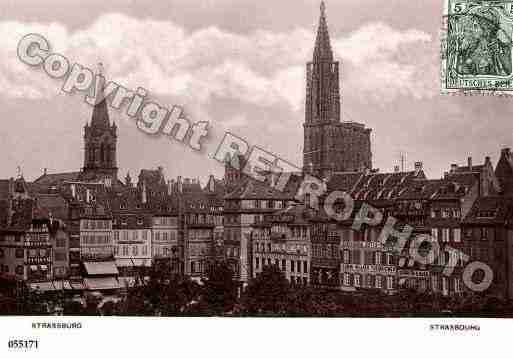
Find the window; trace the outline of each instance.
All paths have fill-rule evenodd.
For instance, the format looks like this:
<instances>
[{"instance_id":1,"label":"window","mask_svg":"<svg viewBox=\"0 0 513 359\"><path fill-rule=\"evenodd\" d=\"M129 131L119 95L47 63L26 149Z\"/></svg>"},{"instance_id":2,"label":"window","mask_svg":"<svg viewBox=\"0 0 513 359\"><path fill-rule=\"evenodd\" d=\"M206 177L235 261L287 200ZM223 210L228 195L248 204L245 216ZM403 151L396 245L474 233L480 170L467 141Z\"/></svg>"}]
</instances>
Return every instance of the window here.
<instances>
[{"instance_id":1,"label":"window","mask_svg":"<svg viewBox=\"0 0 513 359\"><path fill-rule=\"evenodd\" d=\"M348 249L344 249L343 252L343 262L344 264L348 264L350 259L349 258L349 251Z\"/></svg>"},{"instance_id":2,"label":"window","mask_svg":"<svg viewBox=\"0 0 513 359\"><path fill-rule=\"evenodd\" d=\"M294 266L294 262L292 259L290 262L291 267L290 265L291 271L292 272L296 271L295 270Z\"/></svg>"},{"instance_id":3,"label":"window","mask_svg":"<svg viewBox=\"0 0 513 359\"><path fill-rule=\"evenodd\" d=\"M354 287L360 287L361 283L360 285L360 276L359 274L355 274L354 277Z\"/></svg>"},{"instance_id":4,"label":"window","mask_svg":"<svg viewBox=\"0 0 513 359\"><path fill-rule=\"evenodd\" d=\"M487 228L481 228L481 240L485 241L488 240L488 233Z\"/></svg>"},{"instance_id":5,"label":"window","mask_svg":"<svg viewBox=\"0 0 513 359\"><path fill-rule=\"evenodd\" d=\"M381 289L382 287L382 277L380 275L376 275L375 280L375 288Z\"/></svg>"},{"instance_id":6,"label":"window","mask_svg":"<svg viewBox=\"0 0 513 359\"><path fill-rule=\"evenodd\" d=\"M442 242L449 242L449 228L442 228Z\"/></svg>"},{"instance_id":7,"label":"window","mask_svg":"<svg viewBox=\"0 0 513 359\"><path fill-rule=\"evenodd\" d=\"M436 241L438 241L438 228L432 228L431 231L432 238Z\"/></svg>"},{"instance_id":8,"label":"window","mask_svg":"<svg viewBox=\"0 0 513 359\"><path fill-rule=\"evenodd\" d=\"M461 291L460 282L460 278L454 278L454 292L456 293L460 293Z\"/></svg>"},{"instance_id":9,"label":"window","mask_svg":"<svg viewBox=\"0 0 513 359\"><path fill-rule=\"evenodd\" d=\"M138 247L136 246L134 246L132 251L132 255L135 256L139 255L138 254Z\"/></svg>"},{"instance_id":10,"label":"window","mask_svg":"<svg viewBox=\"0 0 513 359\"><path fill-rule=\"evenodd\" d=\"M0 258L3 258L4 257L4 253L3 249L0 249Z\"/></svg>"},{"instance_id":11,"label":"window","mask_svg":"<svg viewBox=\"0 0 513 359\"><path fill-rule=\"evenodd\" d=\"M24 273L24 267L22 265L18 265L15 270L16 274L19 275L23 275Z\"/></svg>"},{"instance_id":12,"label":"window","mask_svg":"<svg viewBox=\"0 0 513 359\"><path fill-rule=\"evenodd\" d=\"M459 228L455 228L453 234L453 238L454 242L460 242L461 240L461 230Z\"/></svg>"},{"instance_id":13,"label":"window","mask_svg":"<svg viewBox=\"0 0 513 359\"><path fill-rule=\"evenodd\" d=\"M387 289L389 290L393 289L393 278L392 276L388 276L387 279Z\"/></svg>"},{"instance_id":14,"label":"window","mask_svg":"<svg viewBox=\"0 0 513 359\"><path fill-rule=\"evenodd\" d=\"M381 252L377 251L374 253L375 259L375 264L377 265L381 265L381 259L382 257Z\"/></svg>"},{"instance_id":15,"label":"window","mask_svg":"<svg viewBox=\"0 0 513 359\"><path fill-rule=\"evenodd\" d=\"M286 271L286 261L284 258L282 261L282 271Z\"/></svg>"},{"instance_id":16,"label":"window","mask_svg":"<svg viewBox=\"0 0 513 359\"><path fill-rule=\"evenodd\" d=\"M437 278L436 276L432 276L432 288L433 292L438 292L438 283Z\"/></svg>"},{"instance_id":17,"label":"window","mask_svg":"<svg viewBox=\"0 0 513 359\"><path fill-rule=\"evenodd\" d=\"M369 275L366 275L365 280L366 278L365 286L369 288L373 287L374 284L373 277L371 274L367 274Z\"/></svg>"},{"instance_id":18,"label":"window","mask_svg":"<svg viewBox=\"0 0 513 359\"><path fill-rule=\"evenodd\" d=\"M57 237L56 242L56 246L59 247L65 247L66 245L66 241L65 237L59 236L61 237Z\"/></svg>"},{"instance_id":19,"label":"window","mask_svg":"<svg viewBox=\"0 0 513 359\"><path fill-rule=\"evenodd\" d=\"M374 253L370 251L364 251L364 257L363 255L364 260L364 264L368 265L373 264L374 264Z\"/></svg>"},{"instance_id":20,"label":"window","mask_svg":"<svg viewBox=\"0 0 513 359\"><path fill-rule=\"evenodd\" d=\"M344 273L343 276L343 282L344 286L349 286L350 284L350 275L348 273Z\"/></svg>"},{"instance_id":21,"label":"window","mask_svg":"<svg viewBox=\"0 0 513 359\"><path fill-rule=\"evenodd\" d=\"M255 260L255 268L258 269L259 269L260 263L260 258L256 257Z\"/></svg>"},{"instance_id":22,"label":"window","mask_svg":"<svg viewBox=\"0 0 513 359\"><path fill-rule=\"evenodd\" d=\"M308 265L307 261L304 261L303 264L303 273L307 274L308 272Z\"/></svg>"},{"instance_id":23,"label":"window","mask_svg":"<svg viewBox=\"0 0 513 359\"><path fill-rule=\"evenodd\" d=\"M15 254L16 258L24 258L24 250L22 249L16 249Z\"/></svg>"}]
</instances>

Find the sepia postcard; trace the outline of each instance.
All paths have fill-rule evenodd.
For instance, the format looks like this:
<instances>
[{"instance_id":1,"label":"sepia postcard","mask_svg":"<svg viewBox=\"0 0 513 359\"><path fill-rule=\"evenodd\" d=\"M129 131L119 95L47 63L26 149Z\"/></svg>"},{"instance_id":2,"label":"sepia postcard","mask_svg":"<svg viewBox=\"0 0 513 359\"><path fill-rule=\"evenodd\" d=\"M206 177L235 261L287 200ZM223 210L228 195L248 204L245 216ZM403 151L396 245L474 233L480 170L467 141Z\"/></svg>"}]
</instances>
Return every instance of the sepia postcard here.
<instances>
[{"instance_id":1,"label":"sepia postcard","mask_svg":"<svg viewBox=\"0 0 513 359\"><path fill-rule=\"evenodd\" d=\"M358 354L362 346L378 352L401 334L435 348L444 336L457 336L467 343L455 353L482 353L481 333L509 333L513 321L513 0L362 1L358 0L161 0L0 0L0 113L4 126L0 131L0 317L0 344L9 356L16 352L36 352L45 357L78 350L114 355L119 343L129 356L147 355L149 342L157 350L174 347L174 355L279 356L326 356L338 353L333 346L342 340L347 354ZM247 353L256 337L263 344Z\"/></svg>"}]
</instances>

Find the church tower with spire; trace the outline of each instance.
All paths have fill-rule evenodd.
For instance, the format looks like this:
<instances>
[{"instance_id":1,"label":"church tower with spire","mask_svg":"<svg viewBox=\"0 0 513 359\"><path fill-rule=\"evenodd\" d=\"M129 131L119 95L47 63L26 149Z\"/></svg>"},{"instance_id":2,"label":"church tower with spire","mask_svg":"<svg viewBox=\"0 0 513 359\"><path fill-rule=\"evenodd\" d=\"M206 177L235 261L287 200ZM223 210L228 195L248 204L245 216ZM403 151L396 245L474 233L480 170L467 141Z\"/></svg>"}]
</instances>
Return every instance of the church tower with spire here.
<instances>
[{"instance_id":1,"label":"church tower with spire","mask_svg":"<svg viewBox=\"0 0 513 359\"><path fill-rule=\"evenodd\" d=\"M321 177L327 177L336 172L361 171L372 168L370 135L371 131L362 124L353 122L341 121L341 103L339 79L339 62L334 60L327 23L325 4L321 1L319 22L312 61L307 63L306 81L305 121L304 126L303 171Z\"/></svg>"},{"instance_id":2,"label":"church tower with spire","mask_svg":"<svg viewBox=\"0 0 513 359\"><path fill-rule=\"evenodd\" d=\"M95 104L93 110L91 121L84 126L84 165L80 176L82 180L91 181L103 181L108 184L114 184L117 180L117 174L118 170L116 157L117 135L117 127L114 123L110 123L106 100L103 95L104 80L101 62L98 67L98 73L96 77L95 90Z\"/></svg>"}]
</instances>

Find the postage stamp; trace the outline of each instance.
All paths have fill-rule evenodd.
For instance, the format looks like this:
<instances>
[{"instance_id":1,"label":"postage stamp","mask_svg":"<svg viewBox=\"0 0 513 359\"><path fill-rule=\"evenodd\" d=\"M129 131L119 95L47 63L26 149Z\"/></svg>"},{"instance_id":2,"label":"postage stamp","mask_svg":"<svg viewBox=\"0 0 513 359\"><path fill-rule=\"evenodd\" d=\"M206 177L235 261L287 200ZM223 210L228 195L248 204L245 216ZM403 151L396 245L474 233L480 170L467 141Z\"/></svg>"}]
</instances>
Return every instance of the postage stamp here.
<instances>
[{"instance_id":1,"label":"postage stamp","mask_svg":"<svg viewBox=\"0 0 513 359\"><path fill-rule=\"evenodd\" d=\"M513 39L513 0L494 0L446 0L445 5L441 36L441 81L442 93L459 93L506 94L513 95L512 47Z\"/></svg>"}]
</instances>

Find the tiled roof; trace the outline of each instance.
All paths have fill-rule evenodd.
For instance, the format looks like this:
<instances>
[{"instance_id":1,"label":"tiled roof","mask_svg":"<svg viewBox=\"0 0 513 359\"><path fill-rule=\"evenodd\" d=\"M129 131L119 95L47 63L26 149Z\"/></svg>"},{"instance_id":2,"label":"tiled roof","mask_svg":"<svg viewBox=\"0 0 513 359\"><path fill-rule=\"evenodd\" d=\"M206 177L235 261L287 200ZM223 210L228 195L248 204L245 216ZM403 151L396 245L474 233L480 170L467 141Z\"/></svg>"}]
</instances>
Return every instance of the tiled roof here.
<instances>
[{"instance_id":1,"label":"tiled roof","mask_svg":"<svg viewBox=\"0 0 513 359\"><path fill-rule=\"evenodd\" d=\"M333 191L337 190L339 191L350 192L359 181L364 177L364 173L360 172L348 172L346 173L336 173L331 176L327 184L328 191Z\"/></svg>"},{"instance_id":2,"label":"tiled roof","mask_svg":"<svg viewBox=\"0 0 513 359\"><path fill-rule=\"evenodd\" d=\"M472 208L464 220L464 223L469 224L502 224L511 223L513 219L513 199L495 196L488 197L479 197L474 203Z\"/></svg>"},{"instance_id":3,"label":"tiled roof","mask_svg":"<svg viewBox=\"0 0 513 359\"><path fill-rule=\"evenodd\" d=\"M307 208L303 205L292 205L287 207L272 214L272 218L277 219L283 218L289 216L290 216L289 223L300 224L308 224L309 220L312 216L312 210Z\"/></svg>"},{"instance_id":4,"label":"tiled roof","mask_svg":"<svg viewBox=\"0 0 513 359\"><path fill-rule=\"evenodd\" d=\"M423 179L421 180L416 180L412 181L410 185L398 196L399 199L406 200L424 199L427 200L432 199L440 189L447 182L443 180L431 180Z\"/></svg>"},{"instance_id":5,"label":"tiled roof","mask_svg":"<svg viewBox=\"0 0 513 359\"><path fill-rule=\"evenodd\" d=\"M258 199L293 200L295 197L301 183L301 178L292 175L284 190L280 191L270 186L267 182L259 181L251 179L247 179L233 191L225 196L225 199Z\"/></svg>"},{"instance_id":6,"label":"tiled roof","mask_svg":"<svg viewBox=\"0 0 513 359\"><path fill-rule=\"evenodd\" d=\"M358 181L356 186L353 188L352 195L354 199L368 201L383 200L385 201L392 200L401 196L415 180L425 179L425 174L421 171L411 171L409 172L379 173L371 173L366 175Z\"/></svg>"},{"instance_id":7,"label":"tiled roof","mask_svg":"<svg viewBox=\"0 0 513 359\"><path fill-rule=\"evenodd\" d=\"M64 172L66 173L45 174L36 179L33 183L37 185L44 185L48 186L61 184L62 182L69 181L75 181L79 179L80 172Z\"/></svg>"},{"instance_id":8,"label":"tiled roof","mask_svg":"<svg viewBox=\"0 0 513 359\"><path fill-rule=\"evenodd\" d=\"M9 179L4 179L0 180L0 198L7 198L9 194Z\"/></svg>"},{"instance_id":9,"label":"tiled roof","mask_svg":"<svg viewBox=\"0 0 513 359\"><path fill-rule=\"evenodd\" d=\"M117 269L116 265L114 261L105 261L101 262L84 262L84 266L87 274L90 275L118 275L119 273Z\"/></svg>"}]
</instances>

